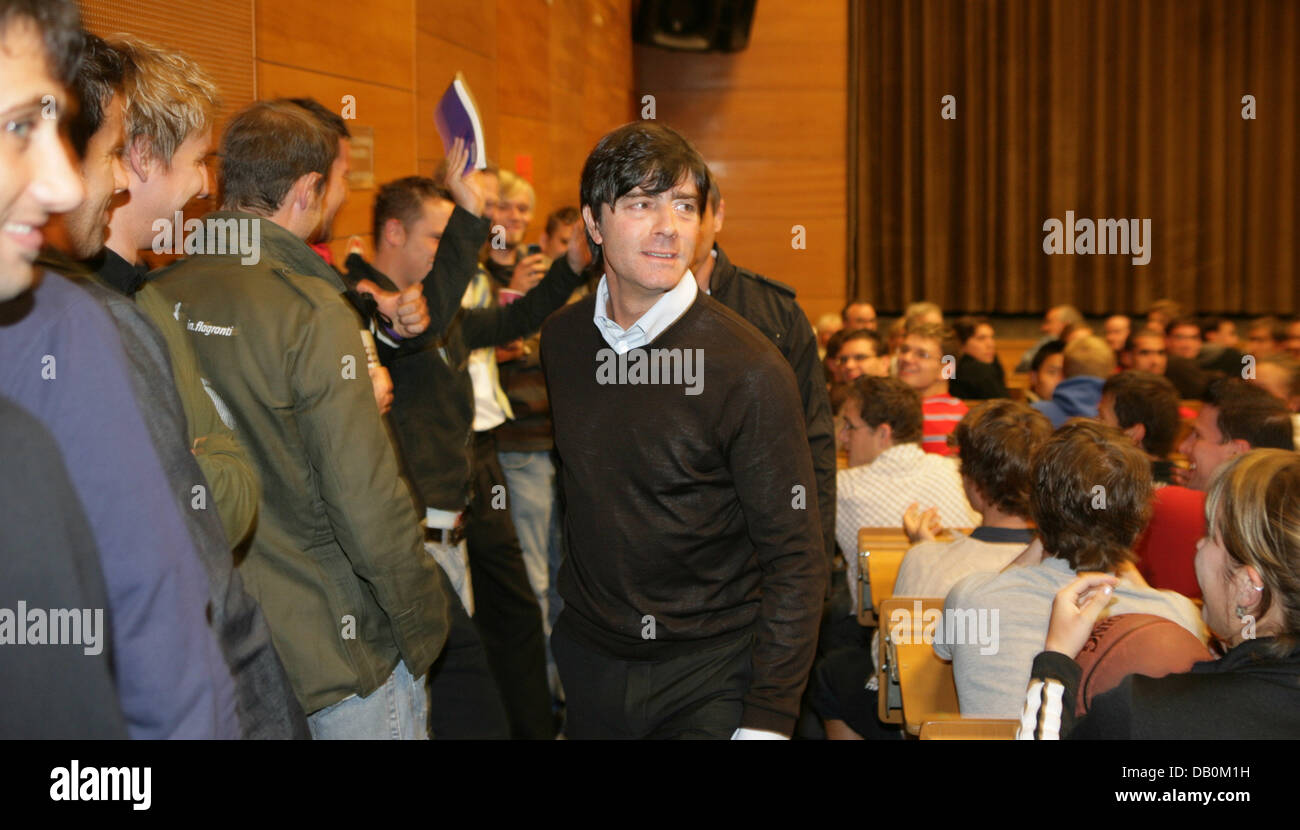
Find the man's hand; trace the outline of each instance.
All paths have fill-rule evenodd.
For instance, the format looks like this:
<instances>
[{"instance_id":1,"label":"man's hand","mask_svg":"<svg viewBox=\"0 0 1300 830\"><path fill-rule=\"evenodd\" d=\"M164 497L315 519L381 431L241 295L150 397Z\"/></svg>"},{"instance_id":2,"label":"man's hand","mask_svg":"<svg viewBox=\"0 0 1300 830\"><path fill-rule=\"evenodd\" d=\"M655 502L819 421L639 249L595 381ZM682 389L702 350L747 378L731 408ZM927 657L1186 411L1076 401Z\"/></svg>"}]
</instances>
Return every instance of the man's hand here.
<instances>
[{"instance_id":1,"label":"man's hand","mask_svg":"<svg viewBox=\"0 0 1300 830\"><path fill-rule=\"evenodd\" d=\"M498 363L502 363L512 361L527 355L529 351L522 338L519 338L511 342L496 348L496 359Z\"/></svg>"},{"instance_id":2,"label":"man's hand","mask_svg":"<svg viewBox=\"0 0 1300 830\"><path fill-rule=\"evenodd\" d=\"M526 294L534 288L545 276L550 264L544 254L538 253L523 258L515 265L508 288L522 294Z\"/></svg>"},{"instance_id":3,"label":"man's hand","mask_svg":"<svg viewBox=\"0 0 1300 830\"><path fill-rule=\"evenodd\" d=\"M1053 604L1048 632L1044 650L1058 652L1073 659L1085 645L1102 612L1112 599L1113 588L1119 581L1115 576L1101 573L1085 573L1057 593Z\"/></svg>"},{"instance_id":4,"label":"man's hand","mask_svg":"<svg viewBox=\"0 0 1300 830\"><path fill-rule=\"evenodd\" d=\"M1190 478L1191 471L1186 467L1174 463L1171 468L1171 483L1178 486L1186 487Z\"/></svg>"},{"instance_id":5,"label":"man's hand","mask_svg":"<svg viewBox=\"0 0 1300 830\"><path fill-rule=\"evenodd\" d=\"M390 375L386 367L379 365L368 368L376 401L381 414L387 414L390 409L394 399L393 386Z\"/></svg>"},{"instance_id":6,"label":"man's hand","mask_svg":"<svg viewBox=\"0 0 1300 830\"><path fill-rule=\"evenodd\" d=\"M446 171L443 185L453 196L457 205L476 216L482 216L485 206L485 200L479 187L473 177L475 170L462 174L469 160L469 152L463 139L456 138L447 157Z\"/></svg>"},{"instance_id":7,"label":"man's hand","mask_svg":"<svg viewBox=\"0 0 1300 830\"><path fill-rule=\"evenodd\" d=\"M430 322L427 301L423 295L421 284L414 285L401 292L390 292L382 290L370 280L363 279L357 282L356 291L371 295L375 300L381 313L391 320L395 331L401 338L408 339L418 336L426 330Z\"/></svg>"},{"instance_id":8,"label":"man's hand","mask_svg":"<svg viewBox=\"0 0 1300 830\"><path fill-rule=\"evenodd\" d=\"M934 541L942 531L942 525L938 518L937 507L932 507L922 513L919 509L918 503L914 502L907 508L902 518L903 530L912 544L923 542Z\"/></svg>"}]
</instances>

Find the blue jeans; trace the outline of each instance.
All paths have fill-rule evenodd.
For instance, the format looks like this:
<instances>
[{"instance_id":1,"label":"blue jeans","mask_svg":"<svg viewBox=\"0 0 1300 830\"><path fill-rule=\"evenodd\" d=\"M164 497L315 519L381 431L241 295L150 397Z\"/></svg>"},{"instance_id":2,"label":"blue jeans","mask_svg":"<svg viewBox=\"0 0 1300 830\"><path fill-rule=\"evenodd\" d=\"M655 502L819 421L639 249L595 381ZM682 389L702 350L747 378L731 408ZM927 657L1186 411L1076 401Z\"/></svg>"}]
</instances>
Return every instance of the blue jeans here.
<instances>
[{"instance_id":1,"label":"blue jeans","mask_svg":"<svg viewBox=\"0 0 1300 830\"><path fill-rule=\"evenodd\" d=\"M509 510L523 554L525 566L531 586L541 608L547 644L548 672L553 693L559 698L558 676L549 647L549 636L562 605L555 584L562 553L560 541L560 521L556 496L556 471L549 452L512 452L498 451L498 458L506 478Z\"/></svg>"},{"instance_id":2,"label":"blue jeans","mask_svg":"<svg viewBox=\"0 0 1300 830\"><path fill-rule=\"evenodd\" d=\"M393 672L381 686L365 698L353 695L309 716L308 722L314 740L427 740L429 736L429 695L427 677L413 678L404 663L399 661Z\"/></svg>"}]
</instances>

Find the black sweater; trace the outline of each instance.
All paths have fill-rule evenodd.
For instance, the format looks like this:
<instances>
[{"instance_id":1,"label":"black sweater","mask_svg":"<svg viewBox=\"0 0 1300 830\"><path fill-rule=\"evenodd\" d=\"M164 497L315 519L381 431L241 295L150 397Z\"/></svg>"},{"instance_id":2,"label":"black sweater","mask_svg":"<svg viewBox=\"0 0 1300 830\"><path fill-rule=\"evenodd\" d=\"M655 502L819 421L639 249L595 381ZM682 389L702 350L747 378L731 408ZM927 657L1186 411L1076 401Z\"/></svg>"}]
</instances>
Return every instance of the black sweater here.
<instances>
[{"instance_id":1,"label":"black sweater","mask_svg":"<svg viewBox=\"0 0 1300 830\"><path fill-rule=\"evenodd\" d=\"M1075 739L1300 739L1300 649L1281 659L1267 655L1262 651L1272 638L1245 641L1231 650L1220 660L1195 663L1189 672L1157 678L1130 674L1117 687L1093 699L1088 715L1076 721L1072 713L1082 669L1072 659L1055 652L1041 652L1034 661L1030 689L1034 691L1036 680L1063 685L1059 735ZM1054 725L1043 721L1049 707L1040 707L1035 738Z\"/></svg>"},{"instance_id":2,"label":"black sweater","mask_svg":"<svg viewBox=\"0 0 1300 830\"><path fill-rule=\"evenodd\" d=\"M601 384L598 370L613 352L592 322L595 298L590 296L555 313L543 328L542 357L550 392L565 511L566 556L558 587L567 605L556 627L601 653L623 660L661 660L753 632L752 678L741 725L790 733L814 654L829 565L823 553L814 475L798 389L789 364L763 335L731 311L704 294L650 346L627 353L633 361L667 348L699 356L698 388L684 383ZM646 616L653 616L653 638L648 637Z\"/></svg>"},{"instance_id":3,"label":"black sweater","mask_svg":"<svg viewBox=\"0 0 1300 830\"><path fill-rule=\"evenodd\" d=\"M983 362L967 354L963 354L957 363L955 375L950 382L949 391L952 396L966 400L978 400L1008 398L1009 394L1005 384L1005 376L1003 368L997 359L990 363Z\"/></svg>"}]
</instances>

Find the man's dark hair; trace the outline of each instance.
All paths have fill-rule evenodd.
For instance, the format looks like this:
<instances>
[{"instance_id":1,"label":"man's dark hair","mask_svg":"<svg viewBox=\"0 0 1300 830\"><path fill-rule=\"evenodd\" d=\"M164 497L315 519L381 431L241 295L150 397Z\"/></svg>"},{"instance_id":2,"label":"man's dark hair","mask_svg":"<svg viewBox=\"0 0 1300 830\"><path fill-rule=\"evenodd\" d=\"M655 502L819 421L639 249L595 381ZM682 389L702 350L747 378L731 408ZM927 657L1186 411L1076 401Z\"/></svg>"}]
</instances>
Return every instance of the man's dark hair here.
<instances>
[{"instance_id":1,"label":"man's dark hair","mask_svg":"<svg viewBox=\"0 0 1300 830\"><path fill-rule=\"evenodd\" d=\"M1203 316L1198 321L1201 334L1203 340L1208 340L1209 334L1216 334L1223 323L1228 322L1228 317L1213 316Z\"/></svg>"},{"instance_id":2,"label":"man's dark hair","mask_svg":"<svg viewBox=\"0 0 1300 830\"><path fill-rule=\"evenodd\" d=\"M848 323L848 311L855 305L872 305L869 301L858 299L854 299L845 304L841 310L840 315L841 322Z\"/></svg>"},{"instance_id":3,"label":"man's dark hair","mask_svg":"<svg viewBox=\"0 0 1300 830\"><path fill-rule=\"evenodd\" d=\"M832 334L827 340L826 349L826 358L831 359L836 358L844 343L849 333L842 328Z\"/></svg>"},{"instance_id":4,"label":"man's dark hair","mask_svg":"<svg viewBox=\"0 0 1300 830\"><path fill-rule=\"evenodd\" d=\"M268 215L279 209L294 183L303 175L318 173L317 194L324 192L331 167L338 153L338 141L334 133L312 114L295 104L283 100L255 102L232 118L222 139L220 154L222 161L222 204L225 209L241 209Z\"/></svg>"},{"instance_id":5,"label":"man's dark hair","mask_svg":"<svg viewBox=\"0 0 1300 830\"><path fill-rule=\"evenodd\" d=\"M846 332L839 342L840 349L846 343L852 340L865 340L873 344L874 354L877 358L887 354L887 346L883 337L876 331L868 329L857 329Z\"/></svg>"},{"instance_id":6,"label":"man's dark hair","mask_svg":"<svg viewBox=\"0 0 1300 830\"><path fill-rule=\"evenodd\" d=\"M871 376L861 376L848 386L846 401L855 401L859 405L861 419L874 430L882 423L888 423L891 427L893 444L910 443L919 443L923 435L923 420L922 403L919 393L897 378L883 378Z\"/></svg>"},{"instance_id":7,"label":"man's dark hair","mask_svg":"<svg viewBox=\"0 0 1300 830\"><path fill-rule=\"evenodd\" d=\"M68 125L69 138L78 157L84 158L90 139L100 128L105 117L105 108L114 95L122 92L127 63L124 55L94 34L85 33L82 59L70 91L76 104Z\"/></svg>"},{"instance_id":8,"label":"man's dark hair","mask_svg":"<svg viewBox=\"0 0 1300 830\"><path fill-rule=\"evenodd\" d=\"M1130 370L1106 378L1101 394L1113 396L1115 414L1121 429L1127 429L1140 422L1146 430L1141 446L1149 454L1159 459L1165 459L1173 449L1179 427L1179 396L1176 388L1165 376Z\"/></svg>"},{"instance_id":9,"label":"man's dark hair","mask_svg":"<svg viewBox=\"0 0 1300 830\"><path fill-rule=\"evenodd\" d=\"M1126 339L1121 351L1123 353L1132 354L1136 352L1136 341L1139 339L1156 339L1160 341L1163 347L1165 335L1153 329L1141 329L1131 332Z\"/></svg>"},{"instance_id":10,"label":"man's dark hair","mask_svg":"<svg viewBox=\"0 0 1300 830\"><path fill-rule=\"evenodd\" d=\"M454 202L454 196L430 178L417 176L408 176L382 185L376 195L372 211L373 246L378 250L383 234L383 227L389 219L397 219L408 229L423 216L424 202L430 199L442 199Z\"/></svg>"},{"instance_id":11,"label":"man's dark hair","mask_svg":"<svg viewBox=\"0 0 1300 830\"><path fill-rule=\"evenodd\" d=\"M552 236L563 226L573 224L581 220L581 215L578 209L572 206L564 206L553 211L546 219L545 232L548 236Z\"/></svg>"},{"instance_id":12,"label":"man's dark hair","mask_svg":"<svg viewBox=\"0 0 1300 830\"><path fill-rule=\"evenodd\" d=\"M1065 560L1075 571L1113 571L1118 565L1133 559L1132 544L1149 520L1154 489L1148 460L1138 448L1117 429L1083 419L1068 422L1047 439L1032 457L1033 479L1030 497L1031 515L1038 528L1045 551Z\"/></svg>"},{"instance_id":13,"label":"man's dark hair","mask_svg":"<svg viewBox=\"0 0 1300 830\"><path fill-rule=\"evenodd\" d=\"M708 194L708 207L711 212L716 212L720 204L721 198L720 189L716 177L713 177L710 170L710 184Z\"/></svg>"},{"instance_id":14,"label":"man's dark hair","mask_svg":"<svg viewBox=\"0 0 1300 830\"><path fill-rule=\"evenodd\" d=\"M1267 329L1271 338L1275 343L1280 342L1286 339L1286 335L1285 326L1282 321L1273 316L1265 316L1253 319L1247 325L1246 330L1248 335L1253 332L1260 329Z\"/></svg>"},{"instance_id":15,"label":"man's dark hair","mask_svg":"<svg viewBox=\"0 0 1300 830\"><path fill-rule=\"evenodd\" d=\"M1065 344L1063 340L1058 339L1049 341L1038 349L1031 361L1030 370L1034 372L1040 371L1041 367L1048 357L1059 354L1063 354L1065 348Z\"/></svg>"},{"instance_id":16,"label":"man's dark hair","mask_svg":"<svg viewBox=\"0 0 1300 830\"><path fill-rule=\"evenodd\" d=\"M957 342L963 346L974 336L980 326L986 326L993 327L988 319L984 317L974 316L967 316L959 319L953 325L953 331Z\"/></svg>"},{"instance_id":17,"label":"man's dark hair","mask_svg":"<svg viewBox=\"0 0 1300 830\"><path fill-rule=\"evenodd\" d=\"M996 400L983 403L974 408L957 424L948 440L960 453L961 472L979 491L983 498L1005 513L1027 519L1030 515L1029 498L1032 476L1031 460L1034 452L1052 433L1051 421L1040 412L1023 403L1007 400Z\"/></svg>"},{"instance_id":18,"label":"man's dark hair","mask_svg":"<svg viewBox=\"0 0 1300 830\"><path fill-rule=\"evenodd\" d=\"M601 139L586 160L581 174L580 205L589 208L596 223L600 223L602 206L608 205L612 211L617 200L638 186L651 196L667 191L686 175L692 179L698 195L697 207L702 207L711 186L711 175L703 158L693 146L675 130L652 121L638 121L616 128ZM593 252L599 255L600 247L588 233L588 242Z\"/></svg>"},{"instance_id":19,"label":"man's dark hair","mask_svg":"<svg viewBox=\"0 0 1300 830\"><path fill-rule=\"evenodd\" d=\"M1291 416L1285 402L1278 399L1261 387L1238 378L1219 378L1211 382L1207 388L1203 403L1218 408L1217 425L1225 442L1239 439L1245 441L1252 449L1271 448L1295 451Z\"/></svg>"},{"instance_id":20,"label":"man's dark hair","mask_svg":"<svg viewBox=\"0 0 1300 830\"><path fill-rule=\"evenodd\" d=\"M348 140L352 137L342 116L330 110L313 98L290 98L278 100L286 101L301 107L314 115L339 138Z\"/></svg>"},{"instance_id":21,"label":"man's dark hair","mask_svg":"<svg viewBox=\"0 0 1300 830\"><path fill-rule=\"evenodd\" d=\"M1197 329L1199 334L1202 330L1201 325L1196 318L1189 316L1181 316L1171 319L1166 325L1165 332L1166 336L1171 336L1175 329L1181 327L1189 327Z\"/></svg>"},{"instance_id":22,"label":"man's dark hair","mask_svg":"<svg viewBox=\"0 0 1300 830\"><path fill-rule=\"evenodd\" d=\"M24 22L34 25L43 44L48 70L55 80L70 88L76 79L86 33L82 30L79 9L74 0L0 0L0 36L7 34L11 26Z\"/></svg>"}]
</instances>

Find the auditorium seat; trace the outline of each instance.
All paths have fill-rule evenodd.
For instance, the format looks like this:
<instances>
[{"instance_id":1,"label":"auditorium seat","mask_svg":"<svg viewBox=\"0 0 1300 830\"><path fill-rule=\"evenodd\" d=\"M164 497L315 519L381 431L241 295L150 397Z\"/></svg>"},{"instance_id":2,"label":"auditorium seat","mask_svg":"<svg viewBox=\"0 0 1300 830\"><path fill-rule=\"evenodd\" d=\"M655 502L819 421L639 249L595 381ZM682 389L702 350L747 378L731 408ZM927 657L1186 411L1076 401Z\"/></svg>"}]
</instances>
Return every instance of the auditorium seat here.
<instances>
[{"instance_id":1,"label":"auditorium seat","mask_svg":"<svg viewBox=\"0 0 1300 830\"><path fill-rule=\"evenodd\" d=\"M911 545L901 525L893 527L861 527L858 534L858 591L859 603L857 613L859 623L866 628L876 625L875 603L878 592L872 589L871 580L872 567L871 560L873 554L879 553L883 559L893 562L892 576L888 581L890 593L897 574L902 556ZM883 568L881 574L887 573L889 569ZM887 597L889 592L880 596Z\"/></svg>"},{"instance_id":2,"label":"auditorium seat","mask_svg":"<svg viewBox=\"0 0 1300 830\"><path fill-rule=\"evenodd\" d=\"M922 740L1015 740L1020 721L1013 719L970 718L952 717L926 721L922 726L919 737Z\"/></svg>"},{"instance_id":3,"label":"auditorium seat","mask_svg":"<svg viewBox=\"0 0 1300 830\"><path fill-rule=\"evenodd\" d=\"M926 612L937 611L941 618L944 600L939 598L895 597L881 603L879 649L877 657L878 673L878 717L885 723L904 723L908 735L917 736L925 722L943 715L960 716L951 663L939 658L924 637ZM921 617L916 616L917 603L920 603Z\"/></svg>"}]
</instances>

